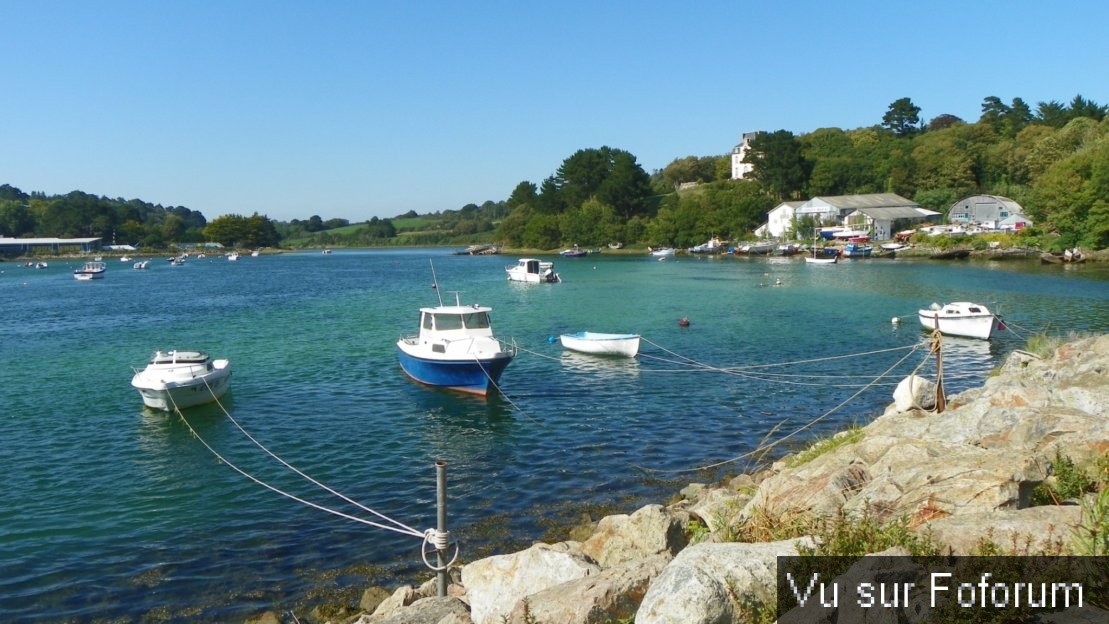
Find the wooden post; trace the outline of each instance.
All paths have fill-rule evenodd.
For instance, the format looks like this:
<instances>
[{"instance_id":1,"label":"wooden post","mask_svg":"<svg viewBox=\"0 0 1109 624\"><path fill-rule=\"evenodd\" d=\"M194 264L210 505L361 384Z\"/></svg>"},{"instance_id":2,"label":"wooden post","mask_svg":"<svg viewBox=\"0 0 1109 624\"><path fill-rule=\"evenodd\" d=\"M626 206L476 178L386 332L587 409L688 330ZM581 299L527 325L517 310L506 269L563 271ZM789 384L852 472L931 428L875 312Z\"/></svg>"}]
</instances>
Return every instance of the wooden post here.
<instances>
[{"instance_id":1,"label":"wooden post","mask_svg":"<svg viewBox=\"0 0 1109 624\"><path fill-rule=\"evenodd\" d=\"M446 478L446 462L440 460L436 462L437 490L437 529L440 535L447 534L447 501ZM448 582L447 557L447 550L445 544L442 548L437 548L437 565L440 569L437 573L437 597L446 597Z\"/></svg>"},{"instance_id":2,"label":"wooden post","mask_svg":"<svg viewBox=\"0 0 1109 624\"><path fill-rule=\"evenodd\" d=\"M938 313L935 320L936 328L933 333L932 338L932 350L935 354L936 358L936 402L935 409L936 413L943 413L946 407L946 399L943 384L942 345L942 334L938 328Z\"/></svg>"}]
</instances>

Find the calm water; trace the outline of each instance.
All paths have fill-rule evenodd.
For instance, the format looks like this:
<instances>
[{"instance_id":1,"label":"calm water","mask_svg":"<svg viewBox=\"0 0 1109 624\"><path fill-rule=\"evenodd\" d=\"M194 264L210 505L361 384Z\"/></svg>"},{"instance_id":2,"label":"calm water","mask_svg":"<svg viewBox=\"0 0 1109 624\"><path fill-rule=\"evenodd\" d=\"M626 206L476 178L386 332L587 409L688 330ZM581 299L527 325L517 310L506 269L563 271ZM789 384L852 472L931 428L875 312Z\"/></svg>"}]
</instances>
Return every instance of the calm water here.
<instances>
[{"instance_id":1,"label":"calm water","mask_svg":"<svg viewBox=\"0 0 1109 624\"><path fill-rule=\"evenodd\" d=\"M0 467L0 621L92 621L228 620L269 608L287 610L329 598L356 599L366 584L393 582L419 568L419 540L334 517L264 490L214 458L179 417L145 411L129 379L155 349L198 348L231 360L235 373L226 409L259 441L300 469L370 507L420 529L434 525L434 460L448 461L451 523L469 560L542 536L550 517L575 518L590 504L621 512L669 497L677 484L718 476L689 470L748 452L778 425L780 435L827 413L900 360L891 383L925 361L915 310L935 302L970 299L997 309L1015 328L989 342L947 341L945 363L949 392L974 385L1032 330L1109 332L1109 266L1042 267L1037 264L861 260L830 267L807 266L799 259L596 257L555 260L564 284L524 286L505 282L503 268L516 258L452 256L443 251L401 250L195 260L178 268L156 259L147 272L113 261L104 281L78 283L69 275L77 262L55 261L44 271L1 262ZM418 307L436 302L428 259L433 259L442 292L462 290L462 301L493 306L496 334L517 340L522 352L500 380L505 393L485 400L426 389L407 380L397 366L394 342L415 328ZM346 513L364 514L303 482L252 445L215 405L185 413L195 430L228 460L274 486ZM566 353L548 337L579 330L640 333L648 340L638 360L608 360ZM879 383L816 423L815 435L872 417L890 403L891 386ZM740 368L811 359L824 361L782 367ZM899 327L891 317L909 315Z\"/></svg>"}]
</instances>

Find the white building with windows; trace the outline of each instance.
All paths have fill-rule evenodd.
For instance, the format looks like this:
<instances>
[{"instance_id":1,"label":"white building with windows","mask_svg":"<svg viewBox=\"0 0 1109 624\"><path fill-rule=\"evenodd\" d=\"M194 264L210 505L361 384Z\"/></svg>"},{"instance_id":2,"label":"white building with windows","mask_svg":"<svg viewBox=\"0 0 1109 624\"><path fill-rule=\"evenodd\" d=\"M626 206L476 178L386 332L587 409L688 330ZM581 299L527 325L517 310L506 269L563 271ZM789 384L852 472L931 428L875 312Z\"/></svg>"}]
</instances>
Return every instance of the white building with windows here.
<instances>
[{"instance_id":1,"label":"white building with windows","mask_svg":"<svg viewBox=\"0 0 1109 624\"><path fill-rule=\"evenodd\" d=\"M733 148L731 156L731 179L736 180L745 179L753 170L753 165L742 162L750 149L750 143L761 131L744 133L741 137L740 143Z\"/></svg>"},{"instance_id":2,"label":"white building with windows","mask_svg":"<svg viewBox=\"0 0 1109 624\"><path fill-rule=\"evenodd\" d=\"M796 209L805 203L804 201L789 201L780 204L767 213L767 223L756 229L755 234L762 238L770 238L781 239L789 233L794 232Z\"/></svg>"}]
</instances>

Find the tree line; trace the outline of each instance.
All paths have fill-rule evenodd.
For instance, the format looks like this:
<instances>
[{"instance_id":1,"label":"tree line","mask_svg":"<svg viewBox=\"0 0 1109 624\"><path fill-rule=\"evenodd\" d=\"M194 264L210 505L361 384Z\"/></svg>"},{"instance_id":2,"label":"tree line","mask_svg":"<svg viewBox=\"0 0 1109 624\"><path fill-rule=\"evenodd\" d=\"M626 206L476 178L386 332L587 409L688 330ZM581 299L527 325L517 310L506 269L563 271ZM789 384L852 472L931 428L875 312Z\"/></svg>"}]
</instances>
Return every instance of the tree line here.
<instances>
[{"instance_id":1,"label":"tree line","mask_svg":"<svg viewBox=\"0 0 1109 624\"><path fill-rule=\"evenodd\" d=\"M613 242L689 246L714 236L740 241L765 221L767 212L782 201L824 196L893 192L942 213L961 198L976 194L1001 195L1017 201L1036 224L1031 233L1048 235L1051 247L1109 247L1109 107L1077 96L1069 102L1040 102L1034 107L1017 97L1007 103L992 95L982 101L980 118L969 122L945 113L923 123L920 109L907 97L892 102L877 125L850 130L824 128L798 135L784 129L756 133L746 160L754 168L749 180L731 180L731 154L681 157L649 175L628 151L606 146L582 149L567 157L552 175L540 182L520 181L505 200L420 216L414 213L352 225L345 219L273 221L263 215L229 215L207 222L201 213L179 206L164 207L137 200L111 199L77 192L56 196L24 192L7 184L0 186L0 236L92 237L157 247L173 242L213 241L249 247L295 244L364 245L387 244L443 244L469 240L540 249L572 245L595 246Z\"/></svg>"}]
</instances>

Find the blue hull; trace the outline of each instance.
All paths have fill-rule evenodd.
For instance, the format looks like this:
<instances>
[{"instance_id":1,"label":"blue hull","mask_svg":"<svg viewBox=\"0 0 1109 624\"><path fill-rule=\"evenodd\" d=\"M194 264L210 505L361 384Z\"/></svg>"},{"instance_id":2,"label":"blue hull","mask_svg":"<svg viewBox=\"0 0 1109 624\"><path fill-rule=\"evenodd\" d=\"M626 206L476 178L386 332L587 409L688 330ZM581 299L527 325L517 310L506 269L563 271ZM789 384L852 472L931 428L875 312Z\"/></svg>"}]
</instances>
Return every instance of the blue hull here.
<instances>
[{"instance_id":1,"label":"blue hull","mask_svg":"<svg viewBox=\"0 0 1109 624\"><path fill-rule=\"evenodd\" d=\"M401 368L409 377L423 384L480 395L486 395L490 388L495 386L504 370L513 359L507 356L478 362L474 360L432 360L412 356L397 348Z\"/></svg>"}]
</instances>

